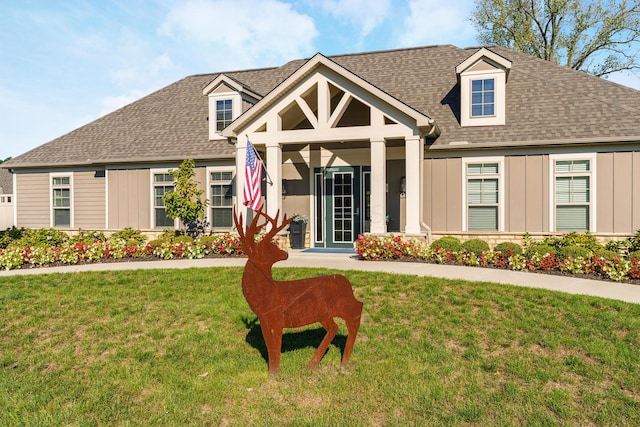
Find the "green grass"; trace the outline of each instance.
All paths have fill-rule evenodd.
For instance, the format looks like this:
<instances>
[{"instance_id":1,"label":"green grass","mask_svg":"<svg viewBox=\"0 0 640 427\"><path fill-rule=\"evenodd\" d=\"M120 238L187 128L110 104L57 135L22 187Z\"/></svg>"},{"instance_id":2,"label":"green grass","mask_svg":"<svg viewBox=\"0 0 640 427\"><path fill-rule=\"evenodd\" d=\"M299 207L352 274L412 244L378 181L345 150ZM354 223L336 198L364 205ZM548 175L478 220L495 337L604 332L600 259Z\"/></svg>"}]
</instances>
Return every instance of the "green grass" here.
<instances>
[{"instance_id":1,"label":"green grass","mask_svg":"<svg viewBox=\"0 0 640 427\"><path fill-rule=\"evenodd\" d=\"M438 425L640 425L640 305L510 286L362 272L347 272L358 298L365 303L362 324L349 368L340 368L340 352L346 333L344 326L316 371L305 369L323 335L319 325L285 333L280 375L268 377L264 343L254 316L241 295L241 268L212 268L208 269L101 272L0 277L0 425L156 425ZM300 269L274 270L280 280L322 275L328 270Z\"/></svg>"}]
</instances>

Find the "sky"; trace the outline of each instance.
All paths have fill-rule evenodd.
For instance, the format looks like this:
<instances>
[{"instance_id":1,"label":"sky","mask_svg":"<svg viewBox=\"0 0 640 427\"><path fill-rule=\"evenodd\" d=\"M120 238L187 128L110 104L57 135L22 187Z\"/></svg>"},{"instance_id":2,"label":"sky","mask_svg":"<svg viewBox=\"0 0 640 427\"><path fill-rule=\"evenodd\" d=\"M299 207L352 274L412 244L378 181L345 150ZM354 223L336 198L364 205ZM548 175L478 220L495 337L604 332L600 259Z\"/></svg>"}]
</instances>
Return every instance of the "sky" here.
<instances>
[{"instance_id":1,"label":"sky","mask_svg":"<svg viewBox=\"0 0 640 427\"><path fill-rule=\"evenodd\" d=\"M0 160L15 157L189 75L284 65L289 60L312 57L317 52L328 55L442 44L466 47L478 45L476 32L469 20L474 3L470 0L238 0L0 0ZM640 90L640 77L629 74L616 74L609 79Z\"/></svg>"}]
</instances>

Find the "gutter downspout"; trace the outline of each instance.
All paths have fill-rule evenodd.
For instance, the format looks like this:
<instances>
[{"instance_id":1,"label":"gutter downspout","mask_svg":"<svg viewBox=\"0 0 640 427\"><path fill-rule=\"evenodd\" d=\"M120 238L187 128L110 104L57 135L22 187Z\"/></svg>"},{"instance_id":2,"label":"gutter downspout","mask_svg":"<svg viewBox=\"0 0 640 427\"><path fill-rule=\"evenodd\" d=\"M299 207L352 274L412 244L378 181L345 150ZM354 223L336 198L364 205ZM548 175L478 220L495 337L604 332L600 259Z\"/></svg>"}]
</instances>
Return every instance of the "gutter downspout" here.
<instances>
[{"instance_id":1,"label":"gutter downspout","mask_svg":"<svg viewBox=\"0 0 640 427\"><path fill-rule=\"evenodd\" d=\"M427 234L427 243L430 245L432 241L432 231L431 227L424 222L423 211L423 193L421 190L419 203L420 209L420 226L426 230ZM427 137L432 136L440 136L440 131L434 119L430 119L430 124L432 125L428 133L424 135L425 141ZM424 161L424 155L422 161L420 165L420 182L424 184L424 169L423 165ZM424 144L423 146L423 155L424 153Z\"/></svg>"}]
</instances>

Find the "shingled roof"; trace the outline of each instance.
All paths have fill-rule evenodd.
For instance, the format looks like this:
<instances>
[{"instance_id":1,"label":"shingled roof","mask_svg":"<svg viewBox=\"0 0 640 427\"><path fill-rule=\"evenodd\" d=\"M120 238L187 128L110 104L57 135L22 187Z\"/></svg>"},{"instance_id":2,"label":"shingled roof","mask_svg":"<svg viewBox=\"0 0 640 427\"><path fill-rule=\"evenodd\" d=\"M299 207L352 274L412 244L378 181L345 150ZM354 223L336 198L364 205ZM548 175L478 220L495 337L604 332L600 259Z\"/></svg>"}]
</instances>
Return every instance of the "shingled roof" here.
<instances>
[{"instance_id":1,"label":"shingled roof","mask_svg":"<svg viewBox=\"0 0 640 427\"><path fill-rule=\"evenodd\" d=\"M0 168L0 194L13 194L13 176L11 172L7 169Z\"/></svg>"},{"instance_id":2,"label":"shingled roof","mask_svg":"<svg viewBox=\"0 0 640 427\"><path fill-rule=\"evenodd\" d=\"M493 46L488 49L512 61L512 68L506 88L506 126L461 127L459 119L460 93L454 68L479 49L444 45L334 56L332 60L404 103L434 119L442 134L432 143L431 148L461 147L460 142L467 142L469 146L524 145L593 142L640 141L640 92L614 83L501 47ZM177 161L187 158L198 159L228 158L233 156L234 148L224 140L212 141L208 139L208 102L202 91L219 73L189 76L101 118L11 160L7 165L13 168ZM223 73L262 96L267 94L308 60L302 59L290 62L280 67Z\"/></svg>"}]
</instances>

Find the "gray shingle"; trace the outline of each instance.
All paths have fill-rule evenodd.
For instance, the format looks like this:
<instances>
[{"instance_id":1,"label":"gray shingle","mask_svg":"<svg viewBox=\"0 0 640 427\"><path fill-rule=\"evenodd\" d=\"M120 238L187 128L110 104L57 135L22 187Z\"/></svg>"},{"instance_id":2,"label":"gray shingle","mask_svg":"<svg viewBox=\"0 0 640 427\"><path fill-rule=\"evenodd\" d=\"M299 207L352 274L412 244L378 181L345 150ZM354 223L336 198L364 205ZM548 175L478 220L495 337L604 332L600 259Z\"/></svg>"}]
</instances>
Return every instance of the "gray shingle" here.
<instances>
[{"instance_id":1,"label":"gray shingle","mask_svg":"<svg viewBox=\"0 0 640 427\"><path fill-rule=\"evenodd\" d=\"M489 48L513 63L507 86L506 126L461 128L459 121L460 95L454 68L475 52L477 48L463 49L447 45L334 56L330 58L377 87L435 120L442 131L433 146L446 146L451 142L464 141L475 144L511 144L518 145L577 139L635 138L639 136L640 92L617 84L500 47ZM206 74L187 77L97 120L17 157L10 162L11 167L51 166L180 160L185 158L206 159L233 156L233 147L224 141L208 141L208 110L207 97L202 95L202 89L219 74ZM280 67L223 73L264 96L307 61L302 59L290 62Z\"/></svg>"}]
</instances>

